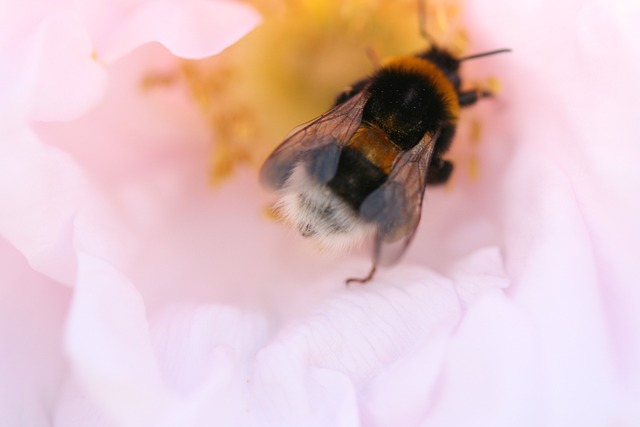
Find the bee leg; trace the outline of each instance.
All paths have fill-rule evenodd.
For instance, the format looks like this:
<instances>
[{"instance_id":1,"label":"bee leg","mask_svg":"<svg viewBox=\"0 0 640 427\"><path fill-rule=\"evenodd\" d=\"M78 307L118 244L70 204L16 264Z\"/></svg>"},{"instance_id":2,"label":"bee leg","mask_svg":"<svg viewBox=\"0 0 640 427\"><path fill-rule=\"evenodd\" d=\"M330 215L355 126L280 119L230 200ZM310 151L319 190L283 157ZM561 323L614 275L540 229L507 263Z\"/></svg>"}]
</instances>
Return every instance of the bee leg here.
<instances>
[{"instance_id":1,"label":"bee leg","mask_svg":"<svg viewBox=\"0 0 640 427\"><path fill-rule=\"evenodd\" d=\"M465 106L469 106L475 104L479 99L493 96L493 93L487 90L477 89L479 90L464 91L458 93L458 98L460 106L464 107Z\"/></svg>"},{"instance_id":2,"label":"bee leg","mask_svg":"<svg viewBox=\"0 0 640 427\"><path fill-rule=\"evenodd\" d=\"M364 284L368 282L372 279L375 274L376 270L376 265L374 264L371 269L367 276L363 278L348 278L345 283L347 286L354 282Z\"/></svg>"},{"instance_id":3,"label":"bee leg","mask_svg":"<svg viewBox=\"0 0 640 427\"><path fill-rule=\"evenodd\" d=\"M451 161L440 159L433 159L430 165L428 170L427 181L426 181L428 185L437 185L446 183L450 177L453 170L453 165Z\"/></svg>"}]
</instances>

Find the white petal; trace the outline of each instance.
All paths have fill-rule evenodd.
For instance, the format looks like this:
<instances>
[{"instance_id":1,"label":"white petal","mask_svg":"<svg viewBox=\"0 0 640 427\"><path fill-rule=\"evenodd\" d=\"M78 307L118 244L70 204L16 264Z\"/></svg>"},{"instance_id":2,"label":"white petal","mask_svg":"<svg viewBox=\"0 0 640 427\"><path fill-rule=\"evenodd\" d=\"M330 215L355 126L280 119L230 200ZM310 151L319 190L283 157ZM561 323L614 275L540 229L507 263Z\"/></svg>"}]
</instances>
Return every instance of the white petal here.
<instances>
[{"instance_id":1,"label":"white petal","mask_svg":"<svg viewBox=\"0 0 640 427\"><path fill-rule=\"evenodd\" d=\"M150 425L162 417L162 413L171 397L163 384L149 336L143 303L139 295L127 280L111 267L99 259L80 252L78 264L78 277L68 323L66 346L72 363L73 371L82 387L101 407L106 414L124 425L133 426Z\"/></svg>"},{"instance_id":2,"label":"white petal","mask_svg":"<svg viewBox=\"0 0 640 427\"><path fill-rule=\"evenodd\" d=\"M21 425L37 427L50 426L50 415L57 400L57 393L62 384L65 371L68 367L64 357L61 341L66 310L69 304L70 294L69 289L32 270L22 255L5 240L0 237L0 270L2 274L0 281L0 379L0 426L16 426Z\"/></svg>"}]
</instances>

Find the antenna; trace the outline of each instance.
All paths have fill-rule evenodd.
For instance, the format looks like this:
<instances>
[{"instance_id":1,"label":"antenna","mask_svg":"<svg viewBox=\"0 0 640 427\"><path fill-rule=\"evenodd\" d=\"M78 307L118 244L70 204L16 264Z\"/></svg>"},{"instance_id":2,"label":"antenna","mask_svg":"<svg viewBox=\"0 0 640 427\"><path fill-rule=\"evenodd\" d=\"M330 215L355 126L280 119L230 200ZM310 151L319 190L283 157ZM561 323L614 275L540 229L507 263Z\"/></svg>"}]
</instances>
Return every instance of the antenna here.
<instances>
[{"instance_id":1,"label":"antenna","mask_svg":"<svg viewBox=\"0 0 640 427\"><path fill-rule=\"evenodd\" d=\"M509 49L500 49L498 50L490 51L478 54L467 56L459 59L459 61L463 61L473 59L479 58L483 57L502 53L510 52L513 50Z\"/></svg>"}]
</instances>

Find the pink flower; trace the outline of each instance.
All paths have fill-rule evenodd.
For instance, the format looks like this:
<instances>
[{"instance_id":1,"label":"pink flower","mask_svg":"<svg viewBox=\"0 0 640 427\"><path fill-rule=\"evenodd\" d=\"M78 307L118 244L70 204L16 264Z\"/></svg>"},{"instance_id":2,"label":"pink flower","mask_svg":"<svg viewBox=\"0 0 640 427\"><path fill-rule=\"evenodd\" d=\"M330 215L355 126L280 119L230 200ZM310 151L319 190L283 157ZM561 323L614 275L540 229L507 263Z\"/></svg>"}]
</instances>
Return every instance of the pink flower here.
<instances>
[{"instance_id":1,"label":"pink flower","mask_svg":"<svg viewBox=\"0 0 640 427\"><path fill-rule=\"evenodd\" d=\"M465 113L465 123L481 123L480 147L469 146L471 129L463 127L457 141L458 177L451 188L429 190L419 235L405 260L364 287L344 287L344 278L368 271L368 260L357 255L330 259L262 214L271 197L259 188L254 168L241 169L216 189L209 184L210 128L186 84L174 84L181 58L202 58L219 52L258 24L257 14L242 4L208 0L160 1L7 4L5 15L14 17L0 35L1 51L0 152L0 262L3 279L0 283L0 425L59 426L339 425L404 426L599 426L640 424L640 291L637 285L640 226L637 103L637 7L626 3L568 2L561 7L475 0L462 5L475 51L510 46L511 55L465 64L469 81L496 74L504 88L499 96ZM473 159L479 170L474 180L464 172Z\"/></svg>"}]
</instances>

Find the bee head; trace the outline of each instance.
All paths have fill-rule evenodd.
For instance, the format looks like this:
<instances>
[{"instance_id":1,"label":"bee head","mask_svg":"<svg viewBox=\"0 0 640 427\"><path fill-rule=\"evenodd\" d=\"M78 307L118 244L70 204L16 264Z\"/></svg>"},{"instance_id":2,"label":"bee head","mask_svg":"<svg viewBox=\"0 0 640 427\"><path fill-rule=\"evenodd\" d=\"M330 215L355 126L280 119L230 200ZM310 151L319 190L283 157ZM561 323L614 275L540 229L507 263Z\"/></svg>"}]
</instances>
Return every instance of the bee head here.
<instances>
[{"instance_id":1,"label":"bee head","mask_svg":"<svg viewBox=\"0 0 640 427\"><path fill-rule=\"evenodd\" d=\"M460 60L454 56L447 50L435 46L416 55L416 56L432 63L440 69L451 83L456 90L460 89L461 81L459 74Z\"/></svg>"}]
</instances>

